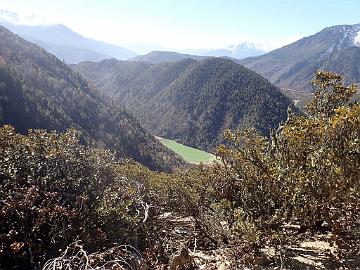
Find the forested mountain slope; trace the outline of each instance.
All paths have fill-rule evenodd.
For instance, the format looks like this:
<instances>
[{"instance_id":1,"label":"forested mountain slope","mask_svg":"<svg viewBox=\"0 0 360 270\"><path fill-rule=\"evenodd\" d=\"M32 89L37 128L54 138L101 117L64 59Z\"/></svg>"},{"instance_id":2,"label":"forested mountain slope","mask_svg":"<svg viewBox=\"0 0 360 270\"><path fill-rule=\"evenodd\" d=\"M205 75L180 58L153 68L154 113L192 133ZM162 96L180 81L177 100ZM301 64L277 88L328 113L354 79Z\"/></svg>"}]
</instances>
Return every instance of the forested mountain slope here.
<instances>
[{"instance_id":1,"label":"forested mountain slope","mask_svg":"<svg viewBox=\"0 0 360 270\"><path fill-rule=\"evenodd\" d=\"M41 48L21 38L0 26L0 125L11 124L19 131L23 133L28 129L42 129L63 131L71 127L82 132L82 141L88 144L94 144L108 147L116 151L121 157L131 157L152 169L165 170L170 170L175 167L184 164L182 160L164 147L151 135L144 130L137 121L122 107L117 104L115 105L106 97L101 95L90 87L84 80L61 61Z\"/></svg>"},{"instance_id":2,"label":"forested mountain slope","mask_svg":"<svg viewBox=\"0 0 360 270\"><path fill-rule=\"evenodd\" d=\"M243 129L247 127L254 127L263 134L268 134L270 128L276 128L287 116L287 107L293 106L291 100L284 96L279 89L254 72L230 60L219 58L210 58L200 61L187 59L173 63L163 63L156 65L149 65L137 76L130 75L126 72L116 72L116 66L124 66L127 62L119 63L112 61L113 69L109 67L111 62L85 63L72 67L105 93L116 92L116 96L134 115L144 127L154 134L163 137L174 139L182 143L208 151L213 151L220 142L224 131L228 129ZM108 82L123 82L130 77L134 79L122 83L109 84ZM102 79L98 74L104 74Z\"/></svg>"},{"instance_id":3,"label":"forested mountain slope","mask_svg":"<svg viewBox=\"0 0 360 270\"><path fill-rule=\"evenodd\" d=\"M104 93L111 96L120 92L131 82L152 66L151 64L145 62L127 61L119 61L115 59L107 59L100 62L91 62L89 61L80 63L76 65L70 65L76 72L80 73L82 77L99 89Z\"/></svg>"}]
</instances>

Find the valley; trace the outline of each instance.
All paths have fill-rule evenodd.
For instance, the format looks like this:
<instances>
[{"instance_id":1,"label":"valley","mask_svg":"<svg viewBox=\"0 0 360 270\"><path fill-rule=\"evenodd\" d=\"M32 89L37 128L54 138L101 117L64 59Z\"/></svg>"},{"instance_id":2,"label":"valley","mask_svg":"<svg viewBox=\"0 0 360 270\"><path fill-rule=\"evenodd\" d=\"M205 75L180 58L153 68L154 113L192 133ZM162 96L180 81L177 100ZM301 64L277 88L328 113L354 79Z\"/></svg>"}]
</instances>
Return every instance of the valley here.
<instances>
[{"instance_id":1,"label":"valley","mask_svg":"<svg viewBox=\"0 0 360 270\"><path fill-rule=\"evenodd\" d=\"M268 135L271 128L277 128L280 123L286 120L289 105L295 113L301 113L285 95L278 88L254 72L240 65L229 59L211 57L197 61L193 59L184 59L177 62L170 62L155 64L128 61L106 60L97 63L91 62L84 62L77 65L72 65L72 69L77 72L101 92L107 94L120 104L124 105L140 122L150 132L159 136L175 140L180 143L206 151L211 152L221 143L223 134L226 129L245 129L254 126L262 135Z\"/></svg>"},{"instance_id":2,"label":"valley","mask_svg":"<svg viewBox=\"0 0 360 270\"><path fill-rule=\"evenodd\" d=\"M170 151L161 144L141 126L135 118L126 111L124 107L119 104L114 104L110 99L106 98L93 88L80 76L60 60L43 49L19 37L0 25L0 56L5 64L0 66L1 93L0 106L0 125L12 125L18 132L26 133L28 129L42 129L50 131L54 130L63 132L71 128L76 129L80 140L87 145L109 148L116 152L119 158L131 158L154 170L171 171L178 167L186 166L181 158Z\"/></svg>"},{"instance_id":3,"label":"valley","mask_svg":"<svg viewBox=\"0 0 360 270\"><path fill-rule=\"evenodd\" d=\"M360 269L360 92L360 26L358 19L359 4L356 0L340 1L251 1L129 1L46 1L2 0L0 12L0 269L58 270L69 269L159 270L326 269Z\"/></svg>"},{"instance_id":4,"label":"valley","mask_svg":"<svg viewBox=\"0 0 360 270\"><path fill-rule=\"evenodd\" d=\"M197 164L201 163L208 164L213 163L216 159L216 158L213 154L194 148L178 143L176 141L160 137L156 137L161 143L180 156L187 162Z\"/></svg>"}]
</instances>

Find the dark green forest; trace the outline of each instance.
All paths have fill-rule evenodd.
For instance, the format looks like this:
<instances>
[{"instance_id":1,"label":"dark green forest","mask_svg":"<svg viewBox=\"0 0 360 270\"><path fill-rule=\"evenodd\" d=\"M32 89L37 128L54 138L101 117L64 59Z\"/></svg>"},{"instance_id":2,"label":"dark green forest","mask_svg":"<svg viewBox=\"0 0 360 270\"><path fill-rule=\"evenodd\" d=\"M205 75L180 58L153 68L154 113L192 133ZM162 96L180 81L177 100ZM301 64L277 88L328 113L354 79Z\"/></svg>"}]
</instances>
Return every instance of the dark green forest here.
<instances>
[{"instance_id":1,"label":"dark green forest","mask_svg":"<svg viewBox=\"0 0 360 270\"><path fill-rule=\"evenodd\" d=\"M221 141L223 133L226 129L243 129L254 126L262 135L269 135L270 128L277 128L280 123L286 119L289 105L294 111L299 112L292 104L291 100L283 95L279 89L257 74L227 59L219 58L209 58L198 62L194 60L188 59L173 63L163 63L155 65L111 60L105 60L99 63L82 63L72 68L97 87L101 92L114 95L152 134L176 140L187 145L209 151L214 151ZM135 71L137 76L132 75Z\"/></svg>"},{"instance_id":2,"label":"dark green forest","mask_svg":"<svg viewBox=\"0 0 360 270\"><path fill-rule=\"evenodd\" d=\"M29 129L38 129L55 130L62 132L71 127L77 129L81 134L81 141L89 145L111 148L121 157L130 157L155 170L162 170L169 171L184 165L184 161L159 143L154 137L143 129L135 118L130 115L124 108L90 87L82 78L54 56L39 47L28 42L13 34L1 26L0 28L0 125L9 124L15 127L18 132L24 133Z\"/></svg>"}]
</instances>

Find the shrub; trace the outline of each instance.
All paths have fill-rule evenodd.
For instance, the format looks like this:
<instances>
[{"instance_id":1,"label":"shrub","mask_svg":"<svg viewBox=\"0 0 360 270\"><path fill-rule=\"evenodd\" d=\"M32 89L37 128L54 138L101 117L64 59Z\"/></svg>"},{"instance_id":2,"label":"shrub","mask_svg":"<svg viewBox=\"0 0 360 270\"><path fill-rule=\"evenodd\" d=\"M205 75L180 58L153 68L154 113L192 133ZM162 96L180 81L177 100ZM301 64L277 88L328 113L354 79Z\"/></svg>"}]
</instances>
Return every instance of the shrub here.
<instances>
[{"instance_id":1,"label":"shrub","mask_svg":"<svg viewBox=\"0 0 360 270\"><path fill-rule=\"evenodd\" d=\"M17 134L11 126L5 126L0 129L0 264L6 267L18 266L27 267L39 267L45 260L59 255L71 243L77 240L81 240L85 248L91 252L111 246L113 242L132 244L137 236L134 232L144 220L146 201L145 179L140 179L141 172L148 172L143 166L124 160L116 160L113 154L108 150L88 148L79 144L77 138L77 134L74 130L70 130L63 134L59 135L54 132L49 133L41 130L29 131L28 135ZM137 169L137 175L131 172Z\"/></svg>"},{"instance_id":2,"label":"shrub","mask_svg":"<svg viewBox=\"0 0 360 270\"><path fill-rule=\"evenodd\" d=\"M243 228L256 228L256 234L253 229L247 230L254 236L260 232L263 236L268 235L270 231L279 230L280 226L288 222L305 227L317 228L326 222L334 234L334 239L344 252L359 253L359 236L360 174L360 107L358 103L349 103L350 98L356 91L356 85L344 86L340 75L319 71L313 83L315 87L315 98L308 106L308 115L294 115L290 110L287 121L272 132L269 140L258 135L253 129L235 133L229 131L225 132L226 144L219 147L218 154L223 163L214 166L216 189L219 199L227 199L233 206L233 218L238 227ZM255 241L258 237L246 237Z\"/></svg>"}]
</instances>

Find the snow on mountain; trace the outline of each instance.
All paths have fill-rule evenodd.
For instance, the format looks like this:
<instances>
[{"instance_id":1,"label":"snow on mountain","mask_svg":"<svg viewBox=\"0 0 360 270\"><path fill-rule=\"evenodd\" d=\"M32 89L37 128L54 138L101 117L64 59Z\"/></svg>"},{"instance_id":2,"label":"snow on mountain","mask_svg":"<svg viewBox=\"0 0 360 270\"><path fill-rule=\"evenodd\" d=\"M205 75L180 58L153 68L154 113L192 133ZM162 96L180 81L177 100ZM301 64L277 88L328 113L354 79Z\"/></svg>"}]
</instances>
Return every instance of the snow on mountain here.
<instances>
[{"instance_id":1,"label":"snow on mountain","mask_svg":"<svg viewBox=\"0 0 360 270\"><path fill-rule=\"evenodd\" d=\"M246 41L241 43L233 45L226 46L225 48L211 49L192 49L181 51L183 53L187 53L202 56L227 57L230 57L238 59L240 59L252 56L258 56L263 54L267 52L268 50L261 44L254 43Z\"/></svg>"},{"instance_id":2,"label":"snow on mountain","mask_svg":"<svg viewBox=\"0 0 360 270\"><path fill-rule=\"evenodd\" d=\"M358 31L354 39L354 45L358 47L360 47L360 31Z\"/></svg>"},{"instance_id":3,"label":"snow on mountain","mask_svg":"<svg viewBox=\"0 0 360 270\"><path fill-rule=\"evenodd\" d=\"M360 47L360 24L355 24L353 25L342 25L334 26L326 28L320 32L326 33L330 34L330 36L336 37L332 42L327 45L329 46L326 50L322 55L322 56L326 57L332 53L338 51L351 47L356 46L356 47Z\"/></svg>"},{"instance_id":4,"label":"snow on mountain","mask_svg":"<svg viewBox=\"0 0 360 270\"><path fill-rule=\"evenodd\" d=\"M352 26L351 36L353 40L351 41L353 41L353 45L357 47L360 47L360 24L356 24Z\"/></svg>"},{"instance_id":5,"label":"snow on mountain","mask_svg":"<svg viewBox=\"0 0 360 270\"><path fill-rule=\"evenodd\" d=\"M249 42L245 42L235 45L232 51L232 57L239 59L241 59L252 56L256 56L261 55L267 52L267 50L260 44L253 43Z\"/></svg>"},{"instance_id":6,"label":"snow on mountain","mask_svg":"<svg viewBox=\"0 0 360 270\"><path fill-rule=\"evenodd\" d=\"M354 25L348 25L340 26L339 30L342 35L342 36L336 45L336 46L338 49L350 47L355 45L356 46L357 46L359 39L358 35L360 28L360 24L356 24Z\"/></svg>"},{"instance_id":7,"label":"snow on mountain","mask_svg":"<svg viewBox=\"0 0 360 270\"><path fill-rule=\"evenodd\" d=\"M352 25L345 25L330 27L334 29L334 31L338 31L341 35L337 42L333 44L334 49L339 50L350 47L355 46L360 47L360 24L356 24Z\"/></svg>"}]
</instances>

